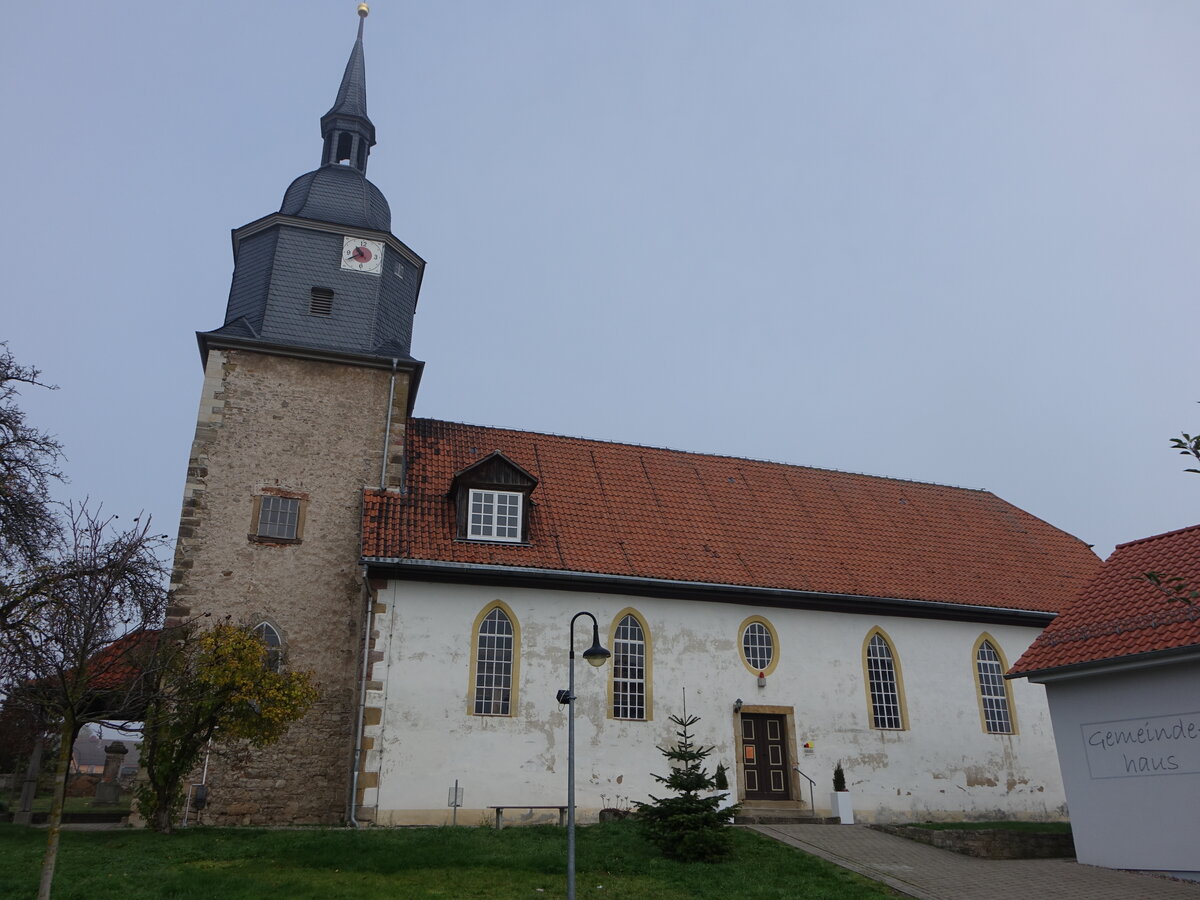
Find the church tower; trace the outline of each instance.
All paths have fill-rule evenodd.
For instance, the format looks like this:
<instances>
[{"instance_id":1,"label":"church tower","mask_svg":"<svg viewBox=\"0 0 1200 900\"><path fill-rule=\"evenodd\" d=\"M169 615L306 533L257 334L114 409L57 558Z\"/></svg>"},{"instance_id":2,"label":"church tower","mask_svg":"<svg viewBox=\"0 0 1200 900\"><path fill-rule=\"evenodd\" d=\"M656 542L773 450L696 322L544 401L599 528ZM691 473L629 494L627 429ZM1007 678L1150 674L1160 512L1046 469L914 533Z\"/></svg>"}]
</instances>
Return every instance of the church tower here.
<instances>
[{"instance_id":1,"label":"church tower","mask_svg":"<svg viewBox=\"0 0 1200 900\"><path fill-rule=\"evenodd\" d=\"M197 335L205 374L185 488L168 615L174 621L205 614L257 626L270 644L278 643L282 666L314 670L322 692L318 704L277 746L210 765L208 824L338 823L352 815L350 788L356 761L360 681L370 637L366 632L370 594L359 567L362 490L399 488L402 477L405 421L412 408L423 364L410 356L411 331L425 262L391 233L389 203L365 175L376 131L367 113L363 29L367 6L360 3L358 33L332 107L321 119L321 165L290 183L279 210L232 231L234 269L224 324Z\"/></svg>"}]
</instances>

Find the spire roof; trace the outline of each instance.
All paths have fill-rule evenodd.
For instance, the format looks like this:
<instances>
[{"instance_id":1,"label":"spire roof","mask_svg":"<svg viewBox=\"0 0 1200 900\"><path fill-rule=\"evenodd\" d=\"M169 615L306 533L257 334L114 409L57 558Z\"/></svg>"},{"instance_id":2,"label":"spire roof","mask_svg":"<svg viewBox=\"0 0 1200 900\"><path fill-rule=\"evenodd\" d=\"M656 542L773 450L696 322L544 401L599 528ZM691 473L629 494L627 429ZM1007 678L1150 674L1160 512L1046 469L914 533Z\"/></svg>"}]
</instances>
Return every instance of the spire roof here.
<instances>
[{"instance_id":1,"label":"spire roof","mask_svg":"<svg viewBox=\"0 0 1200 900\"><path fill-rule=\"evenodd\" d=\"M358 10L359 18L358 33L342 77L334 104L321 119L321 131L324 139L322 165L348 164L351 168L365 174L368 154L375 141L375 129L367 113L365 61L363 47L363 26L367 12L366 3L360 3Z\"/></svg>"},{"instance_id":2,"label":"spire roof","mask_svg":"<svg viewBox=\"0 0 1200 900\"><path fill-rule=\"evenodd\" d=\"M365 63L363 47L363 17L359 21L358 35L345 68L335 102L322 119L332 116L344 116L360 118L369 121L367 113Z\"/></svg>"}]
</instances>

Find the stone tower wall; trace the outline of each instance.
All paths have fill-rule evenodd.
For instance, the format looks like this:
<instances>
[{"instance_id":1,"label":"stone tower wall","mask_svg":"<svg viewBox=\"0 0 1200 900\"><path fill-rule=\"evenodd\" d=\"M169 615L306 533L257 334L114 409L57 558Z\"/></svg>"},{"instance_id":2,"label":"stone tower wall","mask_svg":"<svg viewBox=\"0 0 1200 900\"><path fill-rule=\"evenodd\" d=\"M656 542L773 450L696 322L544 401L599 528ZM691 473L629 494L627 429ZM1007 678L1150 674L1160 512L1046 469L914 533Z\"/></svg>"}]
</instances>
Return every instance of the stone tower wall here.
<instances>
[{"instance_id":1,"label":"stone tower wall","mask_svg":"<svg viewBox=\"0 0 1200 900\"><path fill-rule=\"evenodd\" d=\"M359 569L361 492L364 486L379 487L391 370L284 357L243 350L209 351L195 438L188 469L168 614L173 619L210 613L213 622L228 616L247 625L269 620L283 637L287 668L314 670L322 694L316 706L274 747L211 758L209 772L209 807L202 816L207 824L326 824L344 821L348 804L363 645L363 618L367 597ZM303 532L299 543L264 542L253 538L254 497L279 491L303 498ZM409 380L404 372L396 374L389 474L398 467L403 450Z\"/></svg>"}]
</instances>

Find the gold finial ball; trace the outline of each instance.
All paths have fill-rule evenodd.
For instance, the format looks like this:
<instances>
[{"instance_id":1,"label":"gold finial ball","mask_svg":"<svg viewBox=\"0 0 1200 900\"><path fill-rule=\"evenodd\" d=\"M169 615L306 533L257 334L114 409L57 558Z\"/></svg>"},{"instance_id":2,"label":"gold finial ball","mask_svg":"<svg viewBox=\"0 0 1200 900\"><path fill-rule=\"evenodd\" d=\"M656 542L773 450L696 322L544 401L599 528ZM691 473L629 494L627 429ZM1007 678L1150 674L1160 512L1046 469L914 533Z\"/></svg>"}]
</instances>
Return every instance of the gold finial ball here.
<instances>
[{"instance_id":1,"label":"gold finial ball","mask_svg":"<svg viewBox=\"0 0 1200 900\"><path fill-rule=\"evenodd\" d=\"M369 13L369 8L368 3L362 2L358 4L357 11L358 15L363 18L367 17Z\"/></svg>"}]
</instances>

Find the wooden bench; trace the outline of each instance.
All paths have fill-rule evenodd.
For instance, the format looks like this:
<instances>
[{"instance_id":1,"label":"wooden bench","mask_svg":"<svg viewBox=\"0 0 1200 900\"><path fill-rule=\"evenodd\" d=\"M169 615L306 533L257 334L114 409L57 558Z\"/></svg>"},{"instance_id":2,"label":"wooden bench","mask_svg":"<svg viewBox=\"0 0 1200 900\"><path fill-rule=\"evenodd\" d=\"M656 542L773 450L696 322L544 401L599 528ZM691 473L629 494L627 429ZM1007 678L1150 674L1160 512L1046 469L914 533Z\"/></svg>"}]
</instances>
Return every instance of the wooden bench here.
<instances>
[{"instance_id":1,"label":"wooden bench","mask_svg":"<svg viewBox=\"0 0 1200 900\"><path fill-rule=\"evenodd\" d=\"M534 805L521 804L517 805L491 806L487 808L495 810L495 828L498 830L503 827L503 812L507 809L526 809L531 811L536 809L541 810L558 810L559 814L559 826L564 826L567 809L567 805Z\"/></svg>"}]
</instances>

